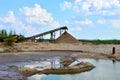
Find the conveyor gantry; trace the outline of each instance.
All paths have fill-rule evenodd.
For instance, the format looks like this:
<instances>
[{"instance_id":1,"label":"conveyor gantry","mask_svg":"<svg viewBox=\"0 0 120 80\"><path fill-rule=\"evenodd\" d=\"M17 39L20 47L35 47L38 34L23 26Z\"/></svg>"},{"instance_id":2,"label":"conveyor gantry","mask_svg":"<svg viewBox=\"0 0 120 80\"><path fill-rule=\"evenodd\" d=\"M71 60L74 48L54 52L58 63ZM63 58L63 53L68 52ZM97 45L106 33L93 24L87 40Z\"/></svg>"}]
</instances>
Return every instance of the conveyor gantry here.
<instances>
[{"instance_id":1,"label":"conveyor gantry","mask_svg":"<svg viewBox=\"0 0 120 80\"><path fill-rule=\"evenodd\" d=\"M56 36L55 32L58 31L60 31L60 36L62 33L62 32L67 30L69 29L65 26L63 27L58 28L45 32L44 32L40 34L35 35L30 37L25 38L28 39L32 39L33 40L38 37L42 37L49 34L51 35L50 39L53 40L55 39L55 34Z\"/></svg>"}]
</instances>

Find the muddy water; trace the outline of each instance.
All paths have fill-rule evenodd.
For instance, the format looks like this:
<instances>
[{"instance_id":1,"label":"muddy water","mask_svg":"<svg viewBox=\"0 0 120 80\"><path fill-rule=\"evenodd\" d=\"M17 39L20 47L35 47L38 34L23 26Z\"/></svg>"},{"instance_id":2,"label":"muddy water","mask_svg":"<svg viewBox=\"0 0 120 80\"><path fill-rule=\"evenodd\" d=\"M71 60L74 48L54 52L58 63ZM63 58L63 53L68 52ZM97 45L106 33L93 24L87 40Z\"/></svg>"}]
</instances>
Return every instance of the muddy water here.
<instances>
[{"instance_id":1,"label":"muddy water","mask_svg":"<svg viewBox=\"0 0 120 80\"><path fill-rule=\"evenodd\" d=\"M27 79L30 80L120 80L120 62L116 62L109 60L101 60L87 59L82 59L79 61L85 61L90 62L96 66L97 67L92 70L88 72L78 73L80 74L74 74L70 75L70 74L63 75L59 75L55 74L57 75L49 74L50 75L40 74L41 75L37 74L32 76Z\"/></svg>"}]
</instances>

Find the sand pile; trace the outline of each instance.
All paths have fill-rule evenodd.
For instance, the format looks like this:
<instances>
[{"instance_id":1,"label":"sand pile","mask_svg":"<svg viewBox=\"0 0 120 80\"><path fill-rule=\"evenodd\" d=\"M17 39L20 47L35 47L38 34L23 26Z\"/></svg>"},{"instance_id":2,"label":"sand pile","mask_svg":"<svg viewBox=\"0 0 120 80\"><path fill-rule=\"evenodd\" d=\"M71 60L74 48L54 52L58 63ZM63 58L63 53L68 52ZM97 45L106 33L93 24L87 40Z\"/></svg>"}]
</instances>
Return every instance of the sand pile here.
<instances>
[{"instance_id":1,"label":"sand pile","mask_svg":"<svg viewBox=\"0 0 120 80\"><path fill-rule=\"evenodd\" d=\"M81 43L70 34L66 31L67 32L65 32L59 37L55 40L55 43Z\"/></svg>"}]
</instances>

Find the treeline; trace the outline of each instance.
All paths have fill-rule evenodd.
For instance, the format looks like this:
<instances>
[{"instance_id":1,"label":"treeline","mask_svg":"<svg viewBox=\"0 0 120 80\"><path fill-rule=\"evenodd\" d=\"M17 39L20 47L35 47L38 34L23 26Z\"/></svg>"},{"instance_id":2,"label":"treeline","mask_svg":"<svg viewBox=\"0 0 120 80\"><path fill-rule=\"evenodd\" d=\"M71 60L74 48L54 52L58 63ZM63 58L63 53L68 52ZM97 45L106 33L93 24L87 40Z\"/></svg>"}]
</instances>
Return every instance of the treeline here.
<instances>
[{"instance_id":1,"label":"treeline","mask_svg":"<svg viewBox=\"0 0 120 80\"><path fill-rule=\"evenodd\" d=\"M99 40L101 39L94 40L90 40L82 39L78 39L78 41L85 43L100 44L120 44L120 40L112 39L114 40ZM49 39L36 39L36 42L51 42L51 40Z\"/></svg>"},{"instance_id":2,"label":"treeline","mask_svg":"<svg viewBox=\"0 0 120 80\"><path fill-rule=\"evenodd\" d=\"M13 32L12 30L10 31L9 32L3 29L1 30L0 31L0 42L4 42L5 46L6 45L12 46L13 44L13 42L19 42L23 40L24 40L24 36L20 34L21 35L17 35L14 30Z\"/></svg>"},{"instance_id":3,"label":"treeline","mask_svg":"<svg viewBox=\"0 0 120 80\"><path fill-rule=\"evenodd\" d=\"M52 40L50 39L37 39L34 41L39 42L52 42Z\"/></svg>"},{"instance_id":4,"label":"treeline","mask_svg":"<svg viewBox=\"0 0 120 80\"><path fill-rule=\"evenodd\" d=\"M95 44L120 44L120 40L115 40L117 39L111 40L99 40L101 39L95 40L89 40L79 39L80 42L87 42Z\"/></svg>"}]
</instances>

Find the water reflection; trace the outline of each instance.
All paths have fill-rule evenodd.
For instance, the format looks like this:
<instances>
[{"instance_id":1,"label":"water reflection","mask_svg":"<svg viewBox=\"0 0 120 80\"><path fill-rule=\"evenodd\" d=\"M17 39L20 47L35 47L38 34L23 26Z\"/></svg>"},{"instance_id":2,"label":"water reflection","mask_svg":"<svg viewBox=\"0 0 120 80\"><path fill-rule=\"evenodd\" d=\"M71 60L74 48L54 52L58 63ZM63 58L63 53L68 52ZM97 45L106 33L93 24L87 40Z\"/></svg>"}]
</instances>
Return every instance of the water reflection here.
<instances>
[{"instance_id":1,"label":"water reflection","mask_svg":"<svg viewBox=\"0 0 120 80\"><path fill-rule=\"evenodd\" d=\"M28 78L30 80L120 80L120 69L119 71L120 66L120 62L117 62L109 60L96 60L98 61L91 59L81 59L81 61L90 62L96 66L97 67L89 72L84 72L80 74L68 75L70 74L64 75L57 75L53 74L55 75L51 74L49 75L41 74L43 75L38 75L38 74Z\"/></svg>"},{"instance_id":2,"label":"water reflection","mask_svg":"<svg viewBox=\"0 0 120 80\"><path fill-rule=\"evenodd\" d=\"M113 60L111 61L114 63L117 61Z\"/></svg>"}]
</instances>

